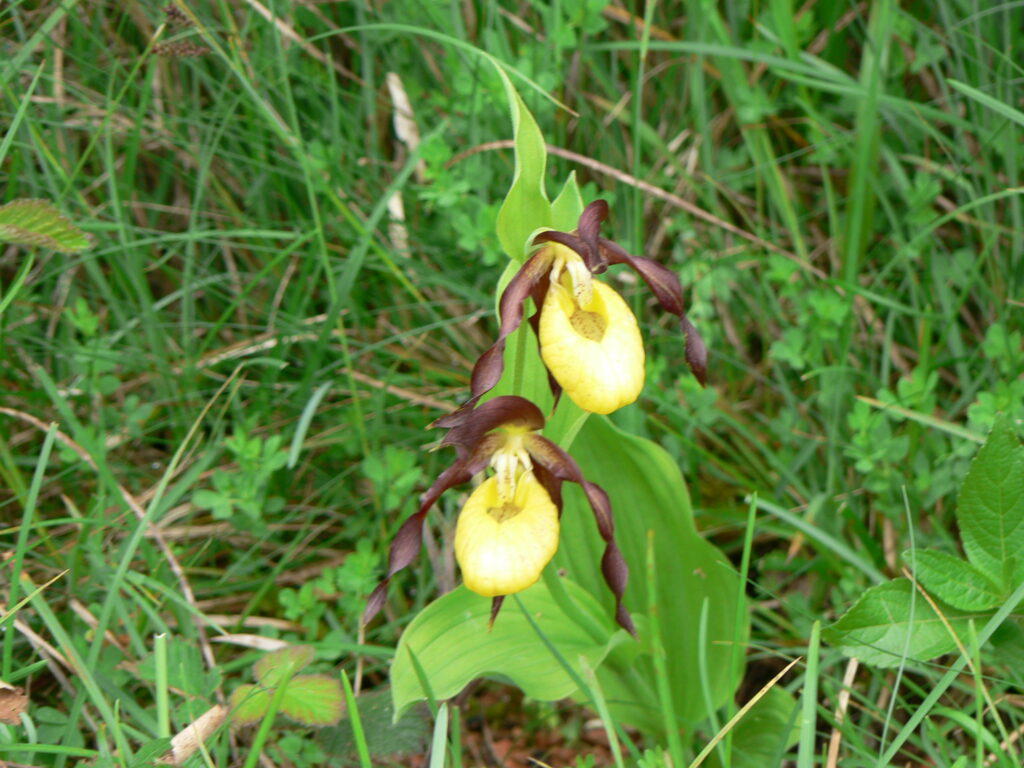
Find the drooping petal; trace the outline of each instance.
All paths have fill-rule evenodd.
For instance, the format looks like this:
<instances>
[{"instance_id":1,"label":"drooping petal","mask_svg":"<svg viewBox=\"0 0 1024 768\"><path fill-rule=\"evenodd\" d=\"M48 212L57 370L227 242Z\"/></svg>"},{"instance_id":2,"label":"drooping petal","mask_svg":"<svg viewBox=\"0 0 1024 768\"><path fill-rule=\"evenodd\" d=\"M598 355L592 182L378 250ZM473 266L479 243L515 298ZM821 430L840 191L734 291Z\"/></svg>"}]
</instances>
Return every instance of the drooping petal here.
<instances>
[{"instance_id":1,"label":"drooping petal","mask_svg":"<svg viewBox=\"0 0 1024 768\"><path fill-rule=\"evenodd\" d=\"M601 564L602 573L615 598L616 606L616 621L634 636L636 632L630 616L623 603L625 590L628 579L628 567L614 539L614 524L610 500L606 492L598 485L585 479L579 466L565 450L550 440L540 435L533 435L526 441L527 449L532 457L537 474L550 473L550 483L556 485L564 481L574 482L582 487L595 518L599 533L606 545Z\"/></svg>"},{"instance_id":2,"label":"drooping petal","mask_svg":"<svg viewBox=\"0 0 1024 768\"><path fill-rule=\"evenodd\" d=\"M471 410L485 393L493 389L501 379L504 366L503 358L507 337L516 331L522 322L525 301L531 295L538 284L546 280L552 255L545 248L527 260L506 287L499 302L500 329L496 342L478 358L471 375L471 398L459 409L434 421L431 426L448 428L456 425L465 412Z\"/></svg>"},{"instance_id":3,"label":"drooping petal","mask_svg":"<svg viewBox=\"0 0 1024 768\"><path fill-rule=\"evenodd\" d=\"M676 274L654 260L633 256L617 244L604 238L598 238L599 249L603 258L610 264L627 264L640 275L655 294L662 308L678 317L685 340L686 359L691 370L702 385L706 384L707 370L707 349L698 332L686 316L682 287Z\"/></svg>"},{"instance_id":4,"label":"drooping petal","mask_svg":"<svg viewBox=\"0 0 1024 768\"><path fill-rule=\"evenodd\" d=\"M541 355L547 367L567 395L580 407L591 412L607 414L636 400L644 384L644 353L642 340L636 319L626 303L611 287L594 280L592 301L584 306L578 305L569 290L560 281L550 286L540 317L540 337Z\"/></svg>"},{"instance_id":5,"label":"drooping petal","mask_svg":"<svg viewBox=\"0 0 1024 768\"><path fill-rule=\"evenodd\" d=\"M529 472L520 476L513 502L501 503L496 478L489 478L475 490L461 511L456 527L455 552L467 588L486 597L512 594L527 588L538 580L544 568L557 551L559 530L558 513L547 492Z\"/></svg>"},{"instance_id":6,"label":"drooping petal","mask_svg":"<svg viewBox=\"0 0 1024 768\"><path fill-rule=\"evenodd\" d=\"M362 619L362 625L368 624L383 607L390 582L394 575L412 563L419 556L425 515L445 490L468 481L485 467L490 459L490 447L486 440L480 440L474 449L445 470L421 497L419 510L408 517L395 536L390 547L387 573L370 595Z\"/></svg>"}]
</instances>

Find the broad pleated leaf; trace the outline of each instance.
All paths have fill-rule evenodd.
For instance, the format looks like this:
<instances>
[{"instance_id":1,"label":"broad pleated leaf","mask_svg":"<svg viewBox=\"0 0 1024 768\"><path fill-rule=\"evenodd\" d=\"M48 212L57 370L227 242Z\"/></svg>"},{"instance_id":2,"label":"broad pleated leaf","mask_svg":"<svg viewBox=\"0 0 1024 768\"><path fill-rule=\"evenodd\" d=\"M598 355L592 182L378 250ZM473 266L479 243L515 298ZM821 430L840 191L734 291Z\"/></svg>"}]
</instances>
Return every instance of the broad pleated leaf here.
<instances>
[{"instance_id":1,"label":"broad pleated leaf","mask_svg":"<svg viewBox=\"0 0 1024 768\"><path fill-rule=\"evenodd\" d=\"M544 140L535 120L506 75L499 70L505 89L513 122L515 149L515 170L512 185L497 216L497 234L502 247L514 262L521 263L525 260L527 241L531 234L539 227L551 226L551 207L544 189L544 180L546 160L546 148Z\"/></svg>"},{"instance_id":2,"label":"broad pleated leaf","mask_svg":"<svg viewBox=\"0 0 1024 768\"><path fill-rule=\"evenodd\" d=\"M426 607L410 624L401 637L391 672L391 678L395 715L399 717L413 704L428 698L419 678L413 656L427 679L431 692L436 699L448 698L458 693L473 679L481 677L510 681L531 697L543 700L556 700L572 695L577 687L568 673L545 646L514 599L510 598L488 632L491 601L460 587ZM589 595L569 580L562 579L565 589L584 622L576 621L552 595L543 581L517 595L533 619L565 660L579 671L578 658L583 656L591 668L597 668L615 644L632 641L625 632L616 628L611 619Z\"/></svg>"},{"instance_id":3,"label":"broad pleated leaf","mask_svg":"<svg viewBox=\"0 0 1024 768\"><path fill-rule=\"evenodd\" d=\"M649 607L644 571L648 531L653 530L662 642L668 653L670 688L674 693L676 714L686 724L707 716L705 697L696 693L701 690L700 668L707 667L712 706L721 706L734 691L745 649L732 653L734 636L743 644L748 634L745 611L740 613L744 625L734 632L739 592L738 575L725 556L698 534L693 523L688 492L676 462L658 445L616 429L606 417L591 416L569 448L586 478L600 483L611 499L616 540L631 570L625 594L625 607L639 620ZM576 486L566 485L562 545L553 563L612 608L612 601L598 566L605 548L589 507ZM599 679L616 714L632 724L646 723L659 730L660 713L651 708L654 694L626 681L628 677L655 680L651 660L645 656L634 663L635 670L598 669ZM700 660L700 618L703 605L707 605L706 663ZM639 640L645 641L642 625ZM737 668L729 665L735 657Z\"/></svg>"}]
</instances>

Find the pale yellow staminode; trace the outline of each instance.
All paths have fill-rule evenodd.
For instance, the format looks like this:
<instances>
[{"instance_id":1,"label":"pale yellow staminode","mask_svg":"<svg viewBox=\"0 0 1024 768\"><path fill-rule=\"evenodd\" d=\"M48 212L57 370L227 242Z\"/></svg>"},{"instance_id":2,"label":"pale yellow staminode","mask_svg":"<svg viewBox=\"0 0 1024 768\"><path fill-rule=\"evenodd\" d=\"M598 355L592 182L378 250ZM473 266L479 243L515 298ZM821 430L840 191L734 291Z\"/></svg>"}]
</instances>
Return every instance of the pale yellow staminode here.
<instances>
[{"instance_id":1,"label":"pale yellow staminode","mask_svg":"<svg viewBox=\"0 0 1024 768\"><path fill-rule=\"evenodd\" d=\"M590 301L579 301L564 283L568 281L564 278L551 283L541 312L539 337L542 357L546 366L569 398L583 409L597 413L608 414L636 400L644 385L644 353L641 335L634 315L621 296L610 287L596 280L591 281Z\"/></svg>"},{"instance_id":2,"label":"pale yellow staminode","mask_svg":"<svg viewBox=\"0 0 1024 768\"><path fill-rule=\"evenodd\" d=\"M490 477L473 492L463 508L458 519L455 538L455 553L467 588L485 597L513 594L527 588L538 580L544 568L557 551L559 532L558 512L548 493L530 472L524 472L518 477L513 499L503 502L499 497L497 477Z\"/></svg>"}]
</instances>

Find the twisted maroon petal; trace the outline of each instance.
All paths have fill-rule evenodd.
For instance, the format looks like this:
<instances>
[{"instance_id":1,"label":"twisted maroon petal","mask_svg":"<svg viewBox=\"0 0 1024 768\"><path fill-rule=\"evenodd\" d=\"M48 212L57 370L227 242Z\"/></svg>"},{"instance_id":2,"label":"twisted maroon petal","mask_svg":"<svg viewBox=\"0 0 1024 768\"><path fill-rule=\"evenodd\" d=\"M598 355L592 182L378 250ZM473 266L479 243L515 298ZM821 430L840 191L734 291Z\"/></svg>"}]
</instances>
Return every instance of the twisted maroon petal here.
<instances>
[{"instance_id":1,"label":"twisted maroon petal","mask_svg":"<svg viewBox=\"0 0 1024 768\"><path fill-rule=\"evenodd\" d=\"M603 575L614 596L616 605L616 622L635 636L635 629L628 612L622 603L628 578L628 568L614 540L614 525L610 500L606 492L598 485L585 479L578 465L561 447L541 435L530 435L526 443L527 449L535 463L535 472L540 478L539 468L543 468L557 481L570 481L581 485L595 517L599 533L606 544L601 566Z\"/></svg>"},{"instance_id":2,"label":"twisted maroon petal","mask_svg":"<svg viewBox=\"0 0 1024 768\"><path fill-rule=\"evenodd\" d=\"M420 497L420 508L403 523L391 544L387 574L370 595L362 619L362 625L368 624L381 610L386 599L388 585L395 574L409 565L418 557L421 545L424 519L429 510L445 490L469 481L473 475L482 470L490 460L489 446L482 441L475 450L442 472L432 486Z\"/></svg>"}]
</instances>

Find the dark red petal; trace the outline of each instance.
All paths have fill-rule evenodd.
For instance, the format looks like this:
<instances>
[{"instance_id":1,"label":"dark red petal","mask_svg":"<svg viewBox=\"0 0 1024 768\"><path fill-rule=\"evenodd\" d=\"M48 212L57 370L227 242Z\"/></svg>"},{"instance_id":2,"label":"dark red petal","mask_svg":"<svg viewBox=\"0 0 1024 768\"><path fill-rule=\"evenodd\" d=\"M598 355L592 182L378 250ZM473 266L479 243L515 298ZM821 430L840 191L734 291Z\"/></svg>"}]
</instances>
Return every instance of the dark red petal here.
<instances>
[{"instance_id":1,"label":"dark red petal","mask_svg":"<svg viewBox=\"0 0 1024 768\"><path fill-rule=\"evenodd\" d=\"M606 581L614 595L616 600L616 622L635 637L636 631L630 616L622 602L628 579L628 568L623 557L614 540L609 540L602 558L602 572Z\"/></svg>"},{"instance_id":2,"label":"dark red petal","mask_svg":"<svg viewBox=\"0 0 1024 768\"><path fill-rule=\"evenodd\" d=\"M396 573L410 564L418 556L422 539L422 528L426 510L422 509L409 517L403 524L394 538L389 551L389 565L387 574L370 595L361 621L364 625L369 623L383 607L389 582Z\"/></svg>"},{"instance_id":3,"label":"dark red petal","mask_svg":"<svg viewBox=\"0 0 1024 768\"><path fill-rule=\"evenodd\" d=\"M593 202L585 208L580 217L577 230L580 238L586 243L591 256L586 259L587 265L591 272L598 274L606 269L607 263L601 254L599 244L600 239L599 235L601 223L608 217L609 209L607 202L599 199Z\"/></svg>"},{"instance_id":4,"label":"dark red petal","mask_svg":"<svg viewBox=\"0 0 1024 768\"><path fill-rule=\"evenodd\" d=\"M623 627L635 635L632 622L622 602L628 577L628 568L614 540L614 524L610 499L607 494L600 486L585 479L578 465L564 450L548 439L538 435L530 435L526 442L527 449L535 463L534 472L540 481L543 476L542 470L546 471L557 481L570 481L578 483L582 488L592 509L599 533L607 545L602 560L602 572L616 599L616 620Z\"/></svg>"},{"instance_id":5,"label":"dark red petal","mask_svg":"<svg viewBox=\"0 0 1024 768\"><path fill-rule=\"evenodd\" d=\"M530 401L518 396L498 396L475 408L463 407L449 415L449 431L442 441L441 445L452 445L471 450L493 430L504 425L516 425L534 431L544 428L545 421L540 409Z\"/></svg>"},{"instance_id":6,"label":"dark red petal","mask_svg":"<svg viewBox=\"0 0 1024 768\"><path fill-rule=\"evenodd\" d=\"M492 598L490 616L488 624L488 631L491 630L499 612L505 599L505 595L501 595Z\"/></svg>"},{"instance_id":7,"label":"dark red petal","mask_svg":"<svg viewBox=\"0 0 1024 768\"><path fill-rule=\"evenodd\" d=\"M474 368L471 383L471 394L473 398L478 398L496 385L500 379L503 371L503 353L507 337L517 330L523 318L525 300L530 295L534 285L548 274L552 255L542 250L527 260L510 282L504 291L499 303L499 312L500 324L499 335L494 345L481 356Z\"/></svg>"},{"instance_id":8,"label":"dark red petal","mask_svg":"<svg viewBox=\"0 0 1024 768\"><path fill-rule=\"evenodd\" d=\"M562 481L554 477L550 471L540 464L535 464L533 468L533 472L537 480L546 491L557 509L560 517L563 507L563 501L561 491Z\"/></svg>"},{"instance_id":9,"label":"dark red petal","mask_svg":"<svg viewBox=\"0 0 1024 768\"><path fill-rule=\"evenodd\" d=\"M382 608L386 598L387 588L393 576L413 562L419 555L421 543L424 518L429 510L445 490L468 481L488 464L490 455L485 446L478 446L478 450L447 468L421 497L419 510L408 518L402 525L393 540L389 550L389 560L387 574L370 595L361 621L364 625L370 622Z\"/></svg>"},{"instance_id":10,"label":"dark red petal","mask_svg":"<svg viewBox=\"0 0 1024 768\"><path fill-rule=\"evenodd\" d=\"M681 319L681 325L685 338L686 360L691 370L702 386L707 384L707 365L708 355L707 348L699 333L684 314Z\"/></svg>"},{"instance_id":11,"label":"dark red petal","mask_svg":"<svg viewBox=\"0 0 1024 768\"><path fill-rule=\"evenodd\" d=\"M526 437L526 449L536 463L546 468L556 478L563 481L567 480L582 485L586 482L579 467L569 454L556 444L543 436L534 434Z\"/></svg>"},{"instance_id":12,"label":"dark red petal","mask_svg":"<svg viewBox=\"0 0 1024 768\"><path fill-rule=\"evenodd\" d=\"M680 317L684 314L683 290L678 278L673 272L657 262L647 258L633 256L617 244L601 237L599 247L609 264L626 264L637 272L645 281L654 293L662 307L667 311Z\"/></svg>"},{"instance_id":13,"label":"dark red petal","mask_svg":"<svg viewBox=\"0 0 1024 768\"><path fill-rule=\"evenodd\" d=\"M546 242L555 242L567 247L577 253L592 272L602 272L605 266L596 247L596 241L590 244L584 239L576 234L552 230L548 230L537 235L534 239L535 244Z\"/></svg>"}]
</instances>

